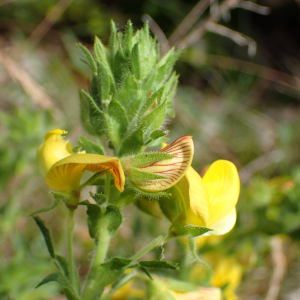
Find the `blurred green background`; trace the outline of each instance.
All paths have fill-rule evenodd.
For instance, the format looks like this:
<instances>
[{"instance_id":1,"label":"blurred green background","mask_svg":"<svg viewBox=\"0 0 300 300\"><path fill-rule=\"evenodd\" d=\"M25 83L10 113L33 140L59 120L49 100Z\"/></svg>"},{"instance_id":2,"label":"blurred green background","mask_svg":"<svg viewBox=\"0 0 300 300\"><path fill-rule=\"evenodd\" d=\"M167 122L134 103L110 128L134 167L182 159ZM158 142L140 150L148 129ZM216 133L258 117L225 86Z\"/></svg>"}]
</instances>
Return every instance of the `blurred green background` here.
<instances>
[{"instance_id":1,"label":"blurred green background","mask_svg":"<svg viewBox=\"0 0 300 300\"><path fill-rule=\"evenodd\" d=\"M266 9L251 10L242 8L226 9L218 16L219 9L224 8L230 1L182 0L118 0L0 0L0 225L0 299L64 299L55 283L34 289L41 279L54 269L48 256L44 242L29 214L35 210L52 204L49 190L41 177L35 160L36 150L48 130L60 128L70 131L68 136L75 147L79 134L87 136L80 125L78 89L88 87L89 70L82 61L83 55L75 43L80 41L91 49L95 34L107 45L110 19L114 19L121 31L130 18L136 28L140 28L146 19L150 20L150 26L161 42L163 51L168 39L171 45L185 45L185 50L175 67L181 78L175 101L176 117L164 126L170 130L170 141L182 135L193 135L195 146L194 168L200 171L217 159L227 159L235 163L240 173L242 188L238 207L238 220L235 229L224 238L202 241L199 252L212 266L223 258L233 260L239 267L237 299L300 300L300 162L300 92L300 0L261 0L256 3L271 8L268 15ZM110 254L129 256L169 226L166 220L156 220L130 205L125 212L125 222L111 245ZM164 249L164 256L180 262L182 271L171 276L206 286L213 284L229 288L231 281L215 283L205 275L205 270L195 270L180 243L172 243ZM85 210L79 208L75 230L75 255L81 276L85 276L91 256L92 243L85 225ZM53 211L42 215L49 226L59 252L66 255L64 223L65 208L61 205ZM195 13L195 23L188 16L186 37L198 31L196 38L189 42L179 36L178 27L191 10ZM211 26L210 18L224 27ZM151 255L161 256L161 248ZM246 1L235 1L241 6ZM137 243L128 243L133 237Z\"/></svg>"}]
</instances>

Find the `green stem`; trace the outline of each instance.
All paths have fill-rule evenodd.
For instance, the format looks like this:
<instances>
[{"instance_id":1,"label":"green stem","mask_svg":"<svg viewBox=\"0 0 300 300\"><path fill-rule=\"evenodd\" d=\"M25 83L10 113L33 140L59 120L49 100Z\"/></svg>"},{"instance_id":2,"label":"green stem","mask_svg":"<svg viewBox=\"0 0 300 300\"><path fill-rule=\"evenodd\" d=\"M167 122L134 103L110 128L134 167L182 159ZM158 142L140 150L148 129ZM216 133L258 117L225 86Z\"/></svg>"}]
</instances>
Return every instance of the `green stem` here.
<instances>
[{"instance_id":1,"label":"green stem","mask_svg":"<svg viewBox=\"0 0 300 300\"><path fill-rule=\"evenodd\" d=\"M107 229L107 224L100 220L98 236L95 242L95 253L86 283L85 287L82 294L84 300L91 300L93 296L97 290L97 273L100 265L102 264L106 257L107 252L110 242L110 235ZM105 193L108 201L110 196L110 175L106 173L106 183L105 187L106 187ZM103 210L102 214L105 215L105 210Z\"/></svg>"},{"instance_id":2,"label":"green stem","mask_svg":"<svg viewBox=\"0 0 300 300\"><path fill-rule=\"evenodd\" d=\"M75 209L70 207L68 207L69 212L68 215L67 231L68 239L68 249L69 263L69 267L70 277L71 283L74 289L77 290L76 283L76 279L74 262L73 249L73 236L74 222L73 218Z\"/></svg>"},{"instance_id":3,"label":"green stem","mask_svg":"<svg viewBox=\"0 0 300 300\"><path fill-rule=\"evenodd\" d=\"M160 246L167 242L170 239L169 236L165 237L164 236L160 236L155 239L148 245L139 252L132 257L132 262L136 261L137 260L145 254L147 253L156 247Z\"/></svg>"}]
</instances>

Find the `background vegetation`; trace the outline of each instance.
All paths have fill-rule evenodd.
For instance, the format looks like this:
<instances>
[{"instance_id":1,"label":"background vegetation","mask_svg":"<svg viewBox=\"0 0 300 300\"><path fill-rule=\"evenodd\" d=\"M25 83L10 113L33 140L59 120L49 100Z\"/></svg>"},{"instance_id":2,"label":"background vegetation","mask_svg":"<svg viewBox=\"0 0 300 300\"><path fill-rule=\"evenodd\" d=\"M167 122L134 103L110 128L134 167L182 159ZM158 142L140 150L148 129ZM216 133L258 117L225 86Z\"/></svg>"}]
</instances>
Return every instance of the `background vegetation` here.
<instances>
[{"instance_id":1,"label":"background vegetation","mask_svg":"<svg viewBox=\"0 0 300 300\"><path fill-rule=\"evenodd\" d=\"M90 48L95 34L107 44L110 19L114 19L122 31L129 18L138 29L146 18L162 44L163 52L169 44L186 48L177 65L177 71L180 75L180 83L175 101L176 118L166 126L170 131L170 140L186 134L193 135L196 149L193 165L199 172L216 159L228 159L236 164L240 173L242 189L238 207L238 221L233 231L224 238L200 241L200 252L210 265L230 260L230 266L237 265L238 276L212 281L203 267L196 269L184 253L184 244L174 243L164 249L159 249L152 255L172 257L180 262L182 273L171 273L172 277L188 281L196 280L199 285L237 288L238 299L300 299L300 263L299 249L300 231L300 125L299 111L300 59L300 2L296 0L259 0L258 4L270 7L270 11L255 6L255 10L229 7L231 3L240 4L244 1L218 1L200 1L201 5L196 0L143 0L137 2L132 0L0 0L0 247L0 299L63 299L55 283L34 289L41 279L52 270L43 240L29 213L52 203L49 190L39 174L35 158L37 148L47 131L56 128L68 129L70 139L75 146L79 134L87 136L80 125L78 89L88 87L89 70L80 60L83 56L75 43L80 41ZM126 209L127 219L115 239L109 253L128 256L169 225L165 222L146 215L133 206ZM93 247L85 225L85 212L82 208L77 217L75 236L77 243L75 254L81 276L85 276L90 257L85 255ZM52 229L51 233L60 251L64 254L66 234L63 229L62 216L66 213L63 205L43 216ZM181 37L178 27L191 10L195 15L195 23L188 17L186 38L194 29L198 34L193 41ZM137 240L136 244L125 242L133 237ZM227 28L215 26L207 21L213 21ZM255 54L255 40L258 46Z\"/></svg>"}]
</instances>

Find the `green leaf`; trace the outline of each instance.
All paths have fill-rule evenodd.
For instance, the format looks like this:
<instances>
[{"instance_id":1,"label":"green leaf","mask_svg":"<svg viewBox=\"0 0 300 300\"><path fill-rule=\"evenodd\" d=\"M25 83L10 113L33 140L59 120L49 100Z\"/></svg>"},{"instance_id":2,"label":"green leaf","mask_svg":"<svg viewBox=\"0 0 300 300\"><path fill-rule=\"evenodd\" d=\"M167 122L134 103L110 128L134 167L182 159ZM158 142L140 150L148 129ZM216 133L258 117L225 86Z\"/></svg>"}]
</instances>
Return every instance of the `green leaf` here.
<instances>
[{"instance_id":1,"label":"green leaf","mask_svg":"<svg viewBox=\"0 0 300 300\"><path fill-rule=\"evenodd\" d=\"M81 91L79 91L80 107L80 117L81 123L83 127L89 134L94 135L95 135L95 131L90 122L89 113L89 103Z\"/></svg>"},{"instance_id":2,"label":"green leaf","mask_svg":"<svg viewBox=\"0 0 300 300\"><path fill-rule=\"evenodd\" d=\"M88 153L104 155L104 151L102 147L99 145L93 142L82 136L80 136L80 139L83 145L82 146L82 150L85 150L87 154Z\"/></svg>"},{"instance_id":3,"label":"green leaf","mask_svg":"<svg viewBox=\"0 0 300 300\"><path fill-rule=\"evenodd\" d=\"M119 148L121 142L127 130L128 122L126 113L124 109L120 103L115 99L111 99L108 110L109 117L108 118L107 126L108 130L108 134L112 143L113 143L116 148Z\"/></svg>"},{"instance_id":4,"label":"green leaf","mask_svg":"<svg viewBox=\"0 0 300 300\"><path fill-rule=\"evenodd\" d=\"M134 182L135 181L142 181L153 180L162 179L166 179L166 177L157 174L145 172L132 167L130 170L131 172L129 176L130 180Z\"/></svg>"},{"instance_id":5,"label":"green leaf","mask_svg":"<svg viewBox=\"0 0 300 300\"><path fill-rule=\"evenodd\" d=\"M49 275L40 282L36 287L37 288L47 283L52 282L56 282L60 284L60 286L64 288L64 291L66 296L68 300L80 300L80 299L77 295L68 279L61 273L59 272L55 273L53 273Z\"/></svg>"},{"instance_id":6,"label":"green leaf","mask_svg":"<svg viewBox=\"0 0 300 300\"><path fill-rule=\"evenodd\" d=\"M95 279L96 283L96 288L98 289L102 289L107 286L113 283L120 278L120 277L125 271L128 267L132 260L123 258L113 257L115 258L113 258L107 262L100 265L97 275Z\"/></svg>"},{"instance_id":7,"label":"green leaf","mask_svg":"<svg viewBox=\"0 0 300 300\"><path fill-rule=\"evenodd\" d=\"M141 68L140 64L139 49L139 45L137 42L133 47L131 55L131 63L132 71L136 79L139 80L141 79Z\"/></svg>"},{"instance_id":8,"label":"green leaf","mask_svg":"<svg viewBox=\"0 0 300 300\"><path fill-rule=\"evenodd\" d=\"M86 181L79 186L76 190L79 190L87 186L92 185L96 182L99 177L103 175L100 175L107 172L109 168L108 169L99 171L100 172L97 172L93 175Z\"/></svg>"},{"instance_id":9,"label":"green leaf","mask_svg":"<svg viewBox=\"0 0 300 300\"><path fill-rule=\"evenodd\" d=\"M171 154L154 152L155 153L147 153L136 155L134 158L134 160L131 166L136 168L150 165L155 162L172 158L175 156Z\"/></svg>"},{"instance_id":10,"label":"green leaf","mask_svg":"<svg viewBox=\"0 0 300 300\"><path fill-rule=\"evenodd\" d=\"M115 233L115 231L119 228L122 223L122 214L119 208L115 205L108 205L106 209L105 216L106 227L108 231L111 235Z\"/></svg>"},{"instance_id":11,"label":"green leaf","mask_svg":"<svg viewBox=\"0 0 300 300\"><path fill-rule=\"evenodd\" d=\"M107 51L105 47L102 43L100 39L97 37L95 37L94 44L95 58L107 67L109 66L107 58Z\"/></svg>"},{"instance_id":12,"label":"green leaf","mask_svg":"<svg viewBox=\"0 0 300 300\"><path fill-rule=\"evenodd\" d=\"M169 101L167 102L166 115L171 117L175 117L175 113L173 103Z\"/></svg>"},{"instance_id":13,"label":"green leaf","mask_svg":"<svg viewBox=\"0 0 300 300\"><path fill-rule=\"evenodd\" d=\"M108 68L100 61L97 61L98 71L98 76L100 83L101 99L103 104L103 101L109 101L110 91L111 84L111 80L109 72L110 71L106 69Z\"/></svg>"},{"instance_id":14,"label":"green leaf","mask_svg":"<svg viewBox=\"0 0 300 300\"><path fill-rule=\"evenodd\" d=\"M161 137L155 140L150 140L145 144L149 147L152 147L159 146L163 143L167 142L170 139L165 137Z\"/></svg>"},{"instance_id":15,"label":"green leaf","mask_svg":"<svg viewBox=\"0 0 300 300\"><path fill-rule=\"evenodd\" d=\"M157 108L157 103L161 101L160 100L162 97L164 90L164 86L162 87L154 93L151 96L146 102L142 108L140 112L140 116L144 116L144 115L147 111L149 114L148 110L150 110L153 105L152 111L156 106Z\"/></svg>"},{"instance_id":16,"label":"green leaf","mask_svg":"<svg viewBox=\"0 0 300 300\"><path fill-rule=\"evenodd\" d=\"M97 238L98 232L98 227L99 221L102 215L101 210L99 206L95 204L91 204L88 200L83 200L85 201L81 201L78 205L85 205L87 208L87 213L88 217L87 221L89 230L90 237L94 239Z\"/></svg>"},{"instance_id":17,"label":"green leaf","mask_svg":"<svg viewBox=\"0 0 300 300\"><path fill-rule=\"evenodd\" d=\"M140 126L143 130L145 132L144 135L147 141L148 134L149 136L151 132L158 129L162 124L164 120L166 111L166 100L165 102L155 109L150 113L143 118Z\"/></svg>"},{"instance_id":18,"label":"green leaf","mask_svg":"<svg viewBox=\"0 0 300 300\"><path fill-rule=\"evenodd\" d=\"M90 121L93 127L99 135L105 132L106 126L105 117L103 113L92 97L87 93L83 90L82 91L83 95L85 96L89 103L90 107Z\"/></svg>"},{"instance_id":19,"label":"green leaf","mask_svg":"<svg viewBox=\"0 0 300 300\"><path fill-rule=\"evenodd\" d=\"M101 110L103 109L101 99L101 89L99 79L97 75L97 74L92 77L92 78L90 86L90 92L91 96L94 100L96 104L99 108Z\"/></svg>"},{"instance_id":20,"label":"green leaf","mask_svg":"<svg viewBox=\"0 0 300 300\"><path fill-rule=\"evenodd\" d=\"M153 279L151 276L151 275L148 270L144 267L140 266L140 268L138 268L148 276L150 280L154 280Z\"/></svg>"},{"instance_id":21,"label":"green leaf","mask_svg":"<svg viewBox=\"0 0 300 300\"><path fill-rule=\"evenodd\" d=\"M128 74L127 74L119 90L118 90L116 98L125 110L128 118L130 120L135 117L136 114L140 106L141 102L138 92L139 88L137 80L132 75Z\"/></svg>"},{"instance_id":22,"label":"green leaf","mask_svg":"<svg viewBox=\"0 0 300 300\"><path fill-rule=\"evenodd\" d=\"M40 230L43 235L47 248L49 253L52 258L55 258L55 252L51 238L50 233L43 220L37 216L33 216L34 219Z\"/></svg>"},{"instance_id":23,"label":"green leaf","mask_svg":"<svg viewBox=\"0 0 300 300\"><path fill-rule=\"evenodd\" d=\"M150 135L150 137L152 140L157 139L166 135L167 135L168 132L167 132L160 130L157 130L153 131Z\"/></svg>"},{"instance_id":24,"label":"green leaf","mask_svg":"<svg viewBox=\"0 0 300 300\"><path fill-rule=\"evenodd\" d=\"M97 72L97 68L94 60L93 57L90 52L85 46L80 43L76 44L79 46L85 55L88 61L88 64L92 71L95 73Z\"/></svg>"},{"instance_id":25,"label":"green leaf","mask_svg":"<svg viewBox=\"0 0 300 300\"><path fill-rule=\"evenodd\" d=\"M67 259L62 256L58 255L57 256L56 254L55 259L58 265L60 270L64 275L65 277L69 278L69 264Z\"/></svg>"},{"instance_id":26,"label":"green leaf","mask_svg":"<svg viewBox=\"0 0 300 300\"><path fill-rule=\"evenodd\" d=\"M35 215L36 214L42 213L43 212L47 212L53 210L58 204L60 199L54 198L53 204L51 206L40 209L32 213L31 216Z\"/></svg>"},{"instance_id":27,"label":"green leaf","mask_svg":"<svg viewBox=\"0 0 300 300\"><path fill-rule=\"evenodd\" d=\"M138 129L124 139L119 149L119 151L118 156L121 157L125 155L132 154L137 154L142 152L144 148L143 130L142 129Z\"/></svg>"},{"instance_id":28,"label":"green leaf","mask_svg":"<svg viewBox=\"0 0 300 300\"><path fill-rule=\"evenodd\" d=\"M157 218L159 218L163 217L158 204L158 201L152 200L150 200L146 198L141 196L142 197L137 197L137 200L135 200L134 204L142 211L148 214Z\"/></svg>"},{"instance_id":29,"label":"green leaf","mask_svg":"<svg viewBox=\"0 0 300 300\"><path fill-rule=\"evenodd\" d=\"M117 29L115 24L113 20L111 20L111 33L109 41L110 56L111 66L115 65L114 64L114 62L115 56L118 50L119 45L118 42L117 33Z\"/></svg>"},{"instance_id":30,"label":"green leaf","mask_svg":"<svg viewBox=\"0 0 300 300\"><path fill-rule=\"evenodd\" d=\"M113 64L112 70L115 78L115 81L121 85L124 81L124 78L126 78L129 72L129 65L128 61L124 56L123 50L119 49L116 54L115 57ZM120 45L120 40L119 43Z\"/></svg>"},{"instance_id":31,"label":"green leaf","mask_svg":"<svg viewBox=\"0 0 300 300\"><path fill-rule=\"evenodd\" d=\"M179 271L180 269L179 264L168 261L153 260L151 261L140 261L139 264L140 266L148 268L168 269Z\"/></svg>"},{"instance_id":32,"label":"green leaf","mask_svg":"<svg viewBox=\"0 0 300 300\"><path fill-rule=\"evenodd\" d=\"M124 52L127 57L129 57L130 54L132 49L133 44L132 41L133 33L132 22L129 20L128 20L125 32L124 39Z\"/></svg>"},{"instance_id":33,"label":"green leaf","mask_svg":"<svg viewBox=\"0 0 300 300\"><path fill-rule=\"evenodd\" d=\"M206 233L210 231L212 231L213 230L205 227L202 227L190 225L186 225L184 228L184 230L186 230L191 237L197 237Z\"/></svg>"},{"instance_id":34,"label":"green leaf","mask_svg":"<svg viewBox=\"0 0 300 300\"><path fill-rule=\"evenodd\" d=\"M96 203L100 206L106 203L107 199L105 195L103 194L97 194L99 193L94 194L91 192L90 191L90 196L94 199Z\"/></svg>"}]
</instances>

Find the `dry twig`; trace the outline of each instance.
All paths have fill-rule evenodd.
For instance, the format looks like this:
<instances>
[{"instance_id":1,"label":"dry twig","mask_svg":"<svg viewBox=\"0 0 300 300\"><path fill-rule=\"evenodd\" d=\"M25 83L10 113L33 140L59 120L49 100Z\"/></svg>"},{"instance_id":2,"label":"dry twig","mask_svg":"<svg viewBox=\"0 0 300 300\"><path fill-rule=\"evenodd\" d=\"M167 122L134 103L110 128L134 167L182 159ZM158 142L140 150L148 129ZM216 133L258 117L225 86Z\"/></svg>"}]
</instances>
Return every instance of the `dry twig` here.
<instances>
[{"instance_id":1,"label":"dry twig","mask_svg":"<svg viewBox=\"0 0 300 300\"><path fill-rule=\"evenodd\" d=\"M272 250L272 258L274 265L273 275L272 276L269 289L266 298L266 300L276 300L279 293L281 284L284 278L284 275L286 271L287 265L287 263L283 248L283 243L281 238L277 236L273 236L270 241Z\"/></svg>"}]
</instances>

